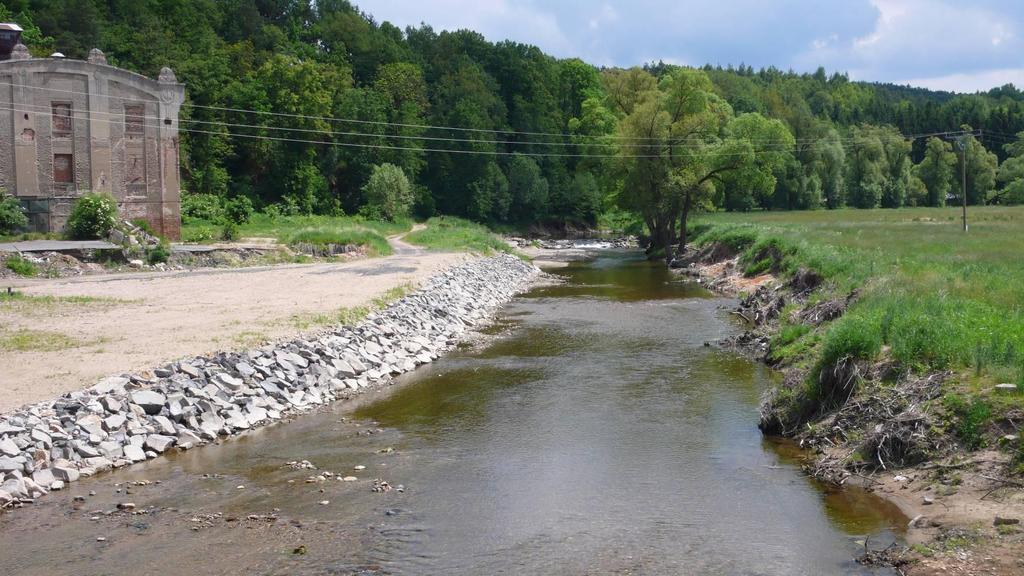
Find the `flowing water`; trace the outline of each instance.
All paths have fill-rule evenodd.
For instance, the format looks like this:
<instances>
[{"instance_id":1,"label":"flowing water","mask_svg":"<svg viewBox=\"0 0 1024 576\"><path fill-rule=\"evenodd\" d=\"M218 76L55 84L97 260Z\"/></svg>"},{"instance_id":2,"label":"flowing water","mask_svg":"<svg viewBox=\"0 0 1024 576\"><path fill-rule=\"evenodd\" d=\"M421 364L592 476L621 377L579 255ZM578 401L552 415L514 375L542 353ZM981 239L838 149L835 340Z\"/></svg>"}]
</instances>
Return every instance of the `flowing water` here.
<instances>
[{"instance_id":1,"label":"flowing water","mask_svg":"<svg viewBox=\"0 0 1024 576\"><path fill-rule=\"evenodd\" d=\"M606 251L593 260L557 271L567 282L533 290L506 307L482 341L403 377L396 386L238 438L74 484L69 493L45 498L36 507L0 516L0 571L11 574L237 573L244 574L833 574L872 573L852 562L867 535L877 543L897 537L906 520L896 508L858 489L829 490L800 475L792 447L763 439L756 427L758 398L774 376L759 364L704 344L741 329L723 308L729 303L630 253ZM288 468L285 462L304 459L332 472L359 477L353 482L306 483L313 471ZM129 499L145 514L103 513ZM372 480L382 479L405 490L373 493ZM76 503L71 496L97 492ZM141 479L159 484L127 486Z\"/></svg>"}]
</instances>

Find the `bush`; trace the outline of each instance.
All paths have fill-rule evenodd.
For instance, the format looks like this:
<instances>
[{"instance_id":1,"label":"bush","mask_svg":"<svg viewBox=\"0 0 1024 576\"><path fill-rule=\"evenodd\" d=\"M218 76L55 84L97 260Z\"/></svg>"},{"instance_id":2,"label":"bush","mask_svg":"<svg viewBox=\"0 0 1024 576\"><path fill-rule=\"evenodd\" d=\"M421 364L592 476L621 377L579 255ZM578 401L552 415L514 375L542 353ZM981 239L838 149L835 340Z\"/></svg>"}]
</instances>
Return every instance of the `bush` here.
<instances>
[{"instance_id":1,"label":"bush","mask_svg":"<svg viewBox=\"0 0 1024 576\"><path fill-rule=\"evenodd\" d=\"M6 260L5 266L16 274L27 277L36 276L38 271L35 265L31 262L19 256L14 256Z\"/></svg>"},{"instance_id":2,"label":"bush","mask_svg":"<svg viewBox=\"0 0 1024 576\"><path fill-rule=\"evenodd\" d=\"M98 239L106 237L117 223L118 217L118 208L117 203L113 196L107 193L87 193L75 202L67 222L66 233L71 239L80 240L87 240Z\"/></svg>"},{"instance_id":3,"label":"bush","mask_svg":"<svg viewBox=\"0 0 1024 576\"><path fill-rule=\"evenodd\" d=\"M253 203L247 196L240 196L228 202L225 207L224 212L225 219L230 222L240 225L249 222L254 211Z\"/></svg>"},{"instance_id":4,"label":"bush","mask_svg":"<svg viewBox=\"0 0 1024 576\"><path fill-rule=\"evenodd\" d=\"M221 227L220 239L224 241L233 241L238 239L239 235L238 226L232 222L227 222Z\"/></svg>"},{"instance_id":5,"label":"bush","mask_svg":"<svg viewBox=\"0 0 1024 576\"><path fill-rule=\"evenodd\" d=\"M216 222L222 219L224 211L220 197L212 194L182 194L181 201L181 213L184 220L201 220L209 222Z\"/></svg>"},{"instance_id":6,"label":"bush","mask_svg":"<svg viewBox=\"0 0 1024 576\"><path fill-rule=\"evenodd\" d=\"M169 260L170 254L169 248L166 244L162 243L147 251L146 258L148 264L153 265L160 263L165 263Z\"/></svg>"},{"instance_id":7,"label":"bush","mask_svg":"<svg viewBox=\"0 0 1024 576\"><path fill-rule=\"evenodd\" d=\"M388 163L375 166L367 183L362 190L366 199L365 213L370 217L392 221L408 216L414 200L412 186L401 168Z\"/></svg>"},{"instance_id":8,"label":"bush","mask_svg":"<svg viewBox=\"0 0 1024 576\"><path fill-rule=\"evenodd\" d=\"M18 200L12 196L0 192L0 235L8 235L28 226L28 219Z\"/></svg>"}]
</instances>

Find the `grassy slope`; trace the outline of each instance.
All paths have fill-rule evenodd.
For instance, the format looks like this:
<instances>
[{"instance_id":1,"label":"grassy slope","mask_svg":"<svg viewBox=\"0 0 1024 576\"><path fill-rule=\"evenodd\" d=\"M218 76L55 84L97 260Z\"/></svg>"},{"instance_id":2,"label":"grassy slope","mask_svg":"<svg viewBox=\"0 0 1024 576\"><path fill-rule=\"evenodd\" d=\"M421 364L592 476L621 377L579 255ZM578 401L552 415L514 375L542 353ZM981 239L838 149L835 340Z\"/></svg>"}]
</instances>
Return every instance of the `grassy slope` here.
<instances>
[{"instance_id":1,"label":"grassy slope","mask_svg":"<svg viewBox=\"0 0 1024 576\"><path fill-rule=\"evenodd\" d=\"M950 369L959 375L946 401L953 408L964 404L963 413L993 417L1008 410L1024 408L1024 395L998 396L987 393L993 383L1010 382L1024 385L1024 207L986 207L969 209L970 233L962 233L958 209L856 210L710 215L700 219L698 243L723 241L745 250L744 262L752 273L760 271L767 263L758 261L766 246L773 246L783 254L782 272L791 272L804 265L824 275L828 285L815 298L842 297L857 287L861 297L842 318L816 329L787 323L785 312L781 329L773 344L778 359L808 368L825 364L848 354L868 361L884 355L913 370ZM813 381L807 393L814 397Z\"/></svg>"}]
</instances>

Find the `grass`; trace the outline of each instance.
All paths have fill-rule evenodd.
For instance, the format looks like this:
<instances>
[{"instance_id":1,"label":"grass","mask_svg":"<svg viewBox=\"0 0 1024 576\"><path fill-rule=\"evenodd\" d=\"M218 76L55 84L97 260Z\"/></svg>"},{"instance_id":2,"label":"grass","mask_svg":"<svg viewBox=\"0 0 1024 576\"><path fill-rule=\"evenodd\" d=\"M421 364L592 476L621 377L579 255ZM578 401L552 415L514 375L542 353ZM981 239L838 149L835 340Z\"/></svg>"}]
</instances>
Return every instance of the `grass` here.
<instances>
[{"instance_id":1,"label":"grass","mask_svg":"<svg viewBox=\"0 0 1024 576\"><path fill-rule=\"evenodd\" d=\"M0 314L5 312L30 315L43 315L70 309L79 309L83 307L109 307L140 302L142 300L128 300L104 297L82 296L66 296L32 295L17 291L11 292L0 292Z\"/></svg>"},{"instance_id":2,"label":"grass","mask_svg":"<svg viewBox=\"0 0 1024 576\"><path fill-rule=\"evenodd\" d=\"M392 250L386 238L372 229L359 226L347 227L337 227L323 226L321 227L301 228L291 233L283 239L285 243L291 246L310 245L318 247L356 245L365 247L369 256L383 256L392 254Z\"/></svg>"},{"instance_id":3,"label":"grass","mask_svg":"<svg viewBox=\"0 0 1024 576\"><path fill-rule=\"evenodd\" d=\"M414 288L411 284L403 284L389 289L382 294L372 299L369 304L353 307L341 307L331 312L321 313L309 313L293 315L290 319L291 325L297 329L305 331L314 328L341 325L352 325L357 323L373 312L384 308L393 302L412 292Z\"/></svg>"},{"instance_id":4,"label":"grass","mask_svg":"<svg viewBox=\"0 0 1024 576\"><path fill-rule=\"evenodd\" d=\"M484 226L464 219L446 216L429 218L426 228L408 234L405 238L407 242L431 249L450 251L470 251L484 253L501 252L512 253L511 247L497 235Z\"/></svg>"},{"instance_id":5,"label":"grass","mask_svg":"<svg viewBox=\"0 0 1024 576\"><path fill-rule=\"evenodd\" d=\"M5 267L12 271L19 276L28 277L32 277L38 275L38 267L33 263L23 258L19 255L7 258L4 263Z\"/></svg>"},{"instance_id":6,"label":"grass","mask_svg":"<svg viewBox=\"0 0 1024 576\"><path fill-rule=\"evenodd\" d=\"M0 351L33 351L42 352L57 351L84 346L91 343L79 340L58 332L51 331L24 329L20 329L7 332L0 332Z\"/></svg>"},{"instance_id":7,"label":"grass","mask_svg":"<svg viewBox=\"0 0 1024 576\"><path fill-rule=\"evenodd\" d=\"M272 217L265 214L254 214L249 222L237 226L235 233L239 239L252 238L273 238L280 243L289 245L300 243L322 245L335 244L339 245L354 244L364 246L370 255L386 255L392 253L386 237L408 231L411 227L411 221L403 220L395 222L375 221L356 216L286 216ZM200 220L190 220L182 224L182 240L186 242L209 242L219 240L223 232L223 225Z\"/></svg>"},{"instance_id":8,"label":"grass","mask_svg":"<svg viewBox=\"0 0 1024 576\"><path fill-rule=\"evenodd\" d=\"M970 232L962 232L958 208L913 208L893 210L855 210L709 214L698 220L696 243L722 242L741 253L741 264L749 275L771 269L785 276L803 267L815 270L827 280L822 298L840 298L857 288L861 296L843 317L815 331L791 329L775 338L788 353L799 349L824 365L846 356L870 360L886 355L912 371L953 370L966 401L946 406L967 423L959 432L968 445L980 442L977 432L998 412L974 403L977 396L987 394L993 383L1024 381L1024 207L978 207L969 209ZM1023 394L1002 402L1024 407Z\"/></svg>"}]
</instances>

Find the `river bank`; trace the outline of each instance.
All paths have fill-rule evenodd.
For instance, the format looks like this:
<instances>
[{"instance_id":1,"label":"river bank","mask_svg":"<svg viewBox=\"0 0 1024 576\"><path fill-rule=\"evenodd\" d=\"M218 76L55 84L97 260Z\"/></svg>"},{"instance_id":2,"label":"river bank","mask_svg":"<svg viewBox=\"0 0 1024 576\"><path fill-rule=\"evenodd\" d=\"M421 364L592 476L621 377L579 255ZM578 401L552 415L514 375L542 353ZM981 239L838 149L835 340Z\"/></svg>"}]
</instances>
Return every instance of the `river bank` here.
<instances>
[{"instance_id":1,"label":"river bank","mask_svg":"<svg viewBox=\"0 0 1024 576\"><path fill-rule=\"evenodd\" d=\"M86 476L150 459L172 448L187 449L260 426L384 383L394 376L435 360L459 342L459 336L525 287L538 271L535 267L509 255L476 259L453 267L428 279L421 288L353 326L335 327L310 336L239 353L220 353L174 362L146 373L107 378L90 388L0 415L0 474L0 504L16 507Z\"/></svg>"},{"instance_id":2,"label":"river bank","mask_svg":"<svg viewBox=\"0 0 1024 576\"><path fill-rule=\"evenodd\" d=\"M749 325L744 333L721 342L727 347L740 349L784 373L783 382L769 391L762 404L761 429L794 439L813 456L803 465L808 474L835 485L858 485L895 503L911 519L905 546L863 554L862 562L895 565L902 573L923 576L953 572L968 574L1019 574L1024 572L1024 539L1018 527L1024 512L1024 483L1013 477L1013 451L969 448L957 434L957 416L949 414L947 405L955 387L947 385L965 376L948 370L910 371L891 358L871 359L838 355L839 363L822 365L814 342L794 343L807 333L823 334L860 299L862 289L856 286L841 292L831 280L811 269L795 266L794 248L759 238L749 231L746 245L710 240L690 249L676 264L678 271L721 293L741 298L734 312ZM793 396L811 381L818 406L800 408ZM994 445L1016 441L1017 435L996 430L988 432ZM788 257L789 271L782 263Z\"/></svg>"}]
</instances>

